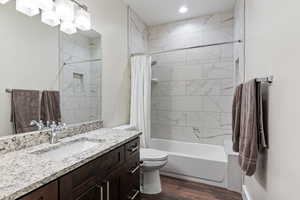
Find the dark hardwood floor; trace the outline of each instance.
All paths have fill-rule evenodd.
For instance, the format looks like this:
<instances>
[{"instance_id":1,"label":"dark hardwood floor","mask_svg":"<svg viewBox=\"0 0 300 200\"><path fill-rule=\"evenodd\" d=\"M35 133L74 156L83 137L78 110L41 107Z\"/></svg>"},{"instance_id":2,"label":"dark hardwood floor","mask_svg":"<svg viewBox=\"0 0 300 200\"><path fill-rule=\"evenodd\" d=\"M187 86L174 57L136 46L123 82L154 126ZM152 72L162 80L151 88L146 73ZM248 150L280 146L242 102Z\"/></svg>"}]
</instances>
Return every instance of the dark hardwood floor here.
<instances>
[{"instance_id":1,"label":"dark hardwood floor","mask_svg":"<svg viewBox=\"0 0 300 200\"><path fill-rule=\"evenodd\" d=\"M168 177L162 176L162 183L163 193L156 195L142 195L142 200L243 200L240 194L233 192L227 190L222 188L211 186L203 184L185 181Z\"/></svg>"}]
</instances>

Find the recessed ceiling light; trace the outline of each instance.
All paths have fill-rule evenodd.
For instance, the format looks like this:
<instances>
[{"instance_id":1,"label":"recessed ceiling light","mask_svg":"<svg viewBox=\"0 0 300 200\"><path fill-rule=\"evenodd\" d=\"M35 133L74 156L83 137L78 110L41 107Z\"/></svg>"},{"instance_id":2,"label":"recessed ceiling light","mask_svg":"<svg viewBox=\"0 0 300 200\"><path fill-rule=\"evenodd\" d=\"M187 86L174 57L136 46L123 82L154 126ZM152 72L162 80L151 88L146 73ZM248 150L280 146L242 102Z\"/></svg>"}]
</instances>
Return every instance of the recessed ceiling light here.
<instances>
[{"instance_id":1,"label":"recessed ceiling light","mask_svg":"<svg viewBox=\"0 0 300 200\"><path fill-rule=\"evenodd\" d=\"M179 9L179 13L182 13L183 14L188 12L188 10L187 6L181 6Z\"/></svg>"}]
</instances>

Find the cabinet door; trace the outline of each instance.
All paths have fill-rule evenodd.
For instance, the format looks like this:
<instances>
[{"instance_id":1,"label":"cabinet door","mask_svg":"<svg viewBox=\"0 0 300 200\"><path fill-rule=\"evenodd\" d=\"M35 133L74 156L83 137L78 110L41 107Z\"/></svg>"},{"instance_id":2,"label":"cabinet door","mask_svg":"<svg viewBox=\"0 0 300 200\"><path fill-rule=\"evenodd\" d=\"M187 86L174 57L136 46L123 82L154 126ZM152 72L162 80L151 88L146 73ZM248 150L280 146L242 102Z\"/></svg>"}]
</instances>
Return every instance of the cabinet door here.
<instances>
[{"instance_id":1,"label":"cabinet door","mask_svg":"<svg viewBox=\"0 0 300 200\"><path fill-rule=\"evenodd\" d=\"M103 188L101 186L95 185L95 186L85 192L77 198L74 200L104 200L103 197Z\"/></svg>"},{"instance_id":2,"label":"cabinet door","mask_svg":"<svg viewBox=\"0 0 300 200\"><path fill-rule=\"evenodd\" d=\"M104 182L103 181L103 186L105 191L105 195L104 200L123 200L122 196L121 195L121 175L122 171L123 170L119 169L113 172L108 176L106 178Z\"/></svg>"}]
</instances>

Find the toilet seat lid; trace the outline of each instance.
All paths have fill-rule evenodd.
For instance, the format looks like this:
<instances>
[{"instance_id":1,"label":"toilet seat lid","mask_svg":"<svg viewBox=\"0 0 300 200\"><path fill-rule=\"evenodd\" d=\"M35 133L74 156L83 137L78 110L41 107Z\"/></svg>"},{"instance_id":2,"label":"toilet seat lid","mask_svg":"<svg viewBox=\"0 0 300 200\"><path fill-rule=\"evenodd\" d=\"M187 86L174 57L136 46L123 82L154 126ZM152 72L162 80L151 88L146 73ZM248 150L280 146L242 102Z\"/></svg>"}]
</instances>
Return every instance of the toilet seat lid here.
<instances>
[{"instance_id":1,"label":"toilet seat lid","mask_svg":"<svg viewBox=\"0 0 300 200\"><path fill-rule=\"evenodd\" d=\"M162 151L156 150L155 149L141 148L140 152L140 156L142 161L163 161L167 160L168 156L168 154Z\"/></svg>"}]
</instances>

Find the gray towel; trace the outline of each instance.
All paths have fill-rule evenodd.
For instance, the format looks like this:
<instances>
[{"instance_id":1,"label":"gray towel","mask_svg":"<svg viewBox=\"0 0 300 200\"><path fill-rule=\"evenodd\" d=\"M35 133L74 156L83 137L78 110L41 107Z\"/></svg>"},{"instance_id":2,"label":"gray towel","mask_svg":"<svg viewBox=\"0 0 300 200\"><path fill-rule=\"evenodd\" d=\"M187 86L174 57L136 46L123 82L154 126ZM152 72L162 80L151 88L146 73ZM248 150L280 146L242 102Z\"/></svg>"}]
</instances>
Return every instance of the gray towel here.
<instances>
[{"instance_id":1,"label":"gray towel","mask_svg":"<svg viewBox=\"0 0 300 200\"><path fill-rule=\"evenodd\" d=\"M57 122L61 122L61 118L60 99L60 95L59 91L44 91L42 92L41 105L41 120L45 121L43 122L49 121L49 122L53 121Z\"/></svg>"},{"instance_id":2,"label":"gray towel","mask_svg":"<svg viewBox=\"0 0 300 200\"><path fill-rule=\"evenodd\" d=\"M14 133L21 133L33 131L37 130L37 127L30 126L30 122L33 120L39 120L39 91L25 90L18 90L14 89L12 90L11 99L11 121L13 125Z\"/></svg>"},{"instance_id":3,"label":"gray towel","mask_svg":"<svg viewBox=\"0 0 300 200\"><path fill-rule=\"evenodd\" d=\"M238 152L239 152L239 148L240 130L240 122L241 112L242 94L243 84L241 84L236 87L233 100L232 113L232 129L233 133L232 135L233 147L233 151Z\"/></svg>"},{"instance_id":4,"label":"gray towel","mask_svg":"<svg viewBox=\"0 0 300 200\"><path fill-rule=\"evenodd\" d=\"M258 148L261 152L268 148L268 128L267 130L268 120L267 116L268 110L268 85L265 83L258 82L257 85L257 116L258 122L257 120L258 128Z\"/></svg>"},{"instance_id":5,"label":"gray towel","mask_svg":"<svg viewBox=\"0 0 300 200\"><path fill-rule=\"evenodd\" d=\"M239 163L242 170L247 174L245 175L251 176L255 173L256 169L257 160L258 154L258 144L257 135L258 131L257 120L257 101L256 80L251 80L243 85L242 95L240 127L239 151Z\"/></svg>"}]
</instances>

